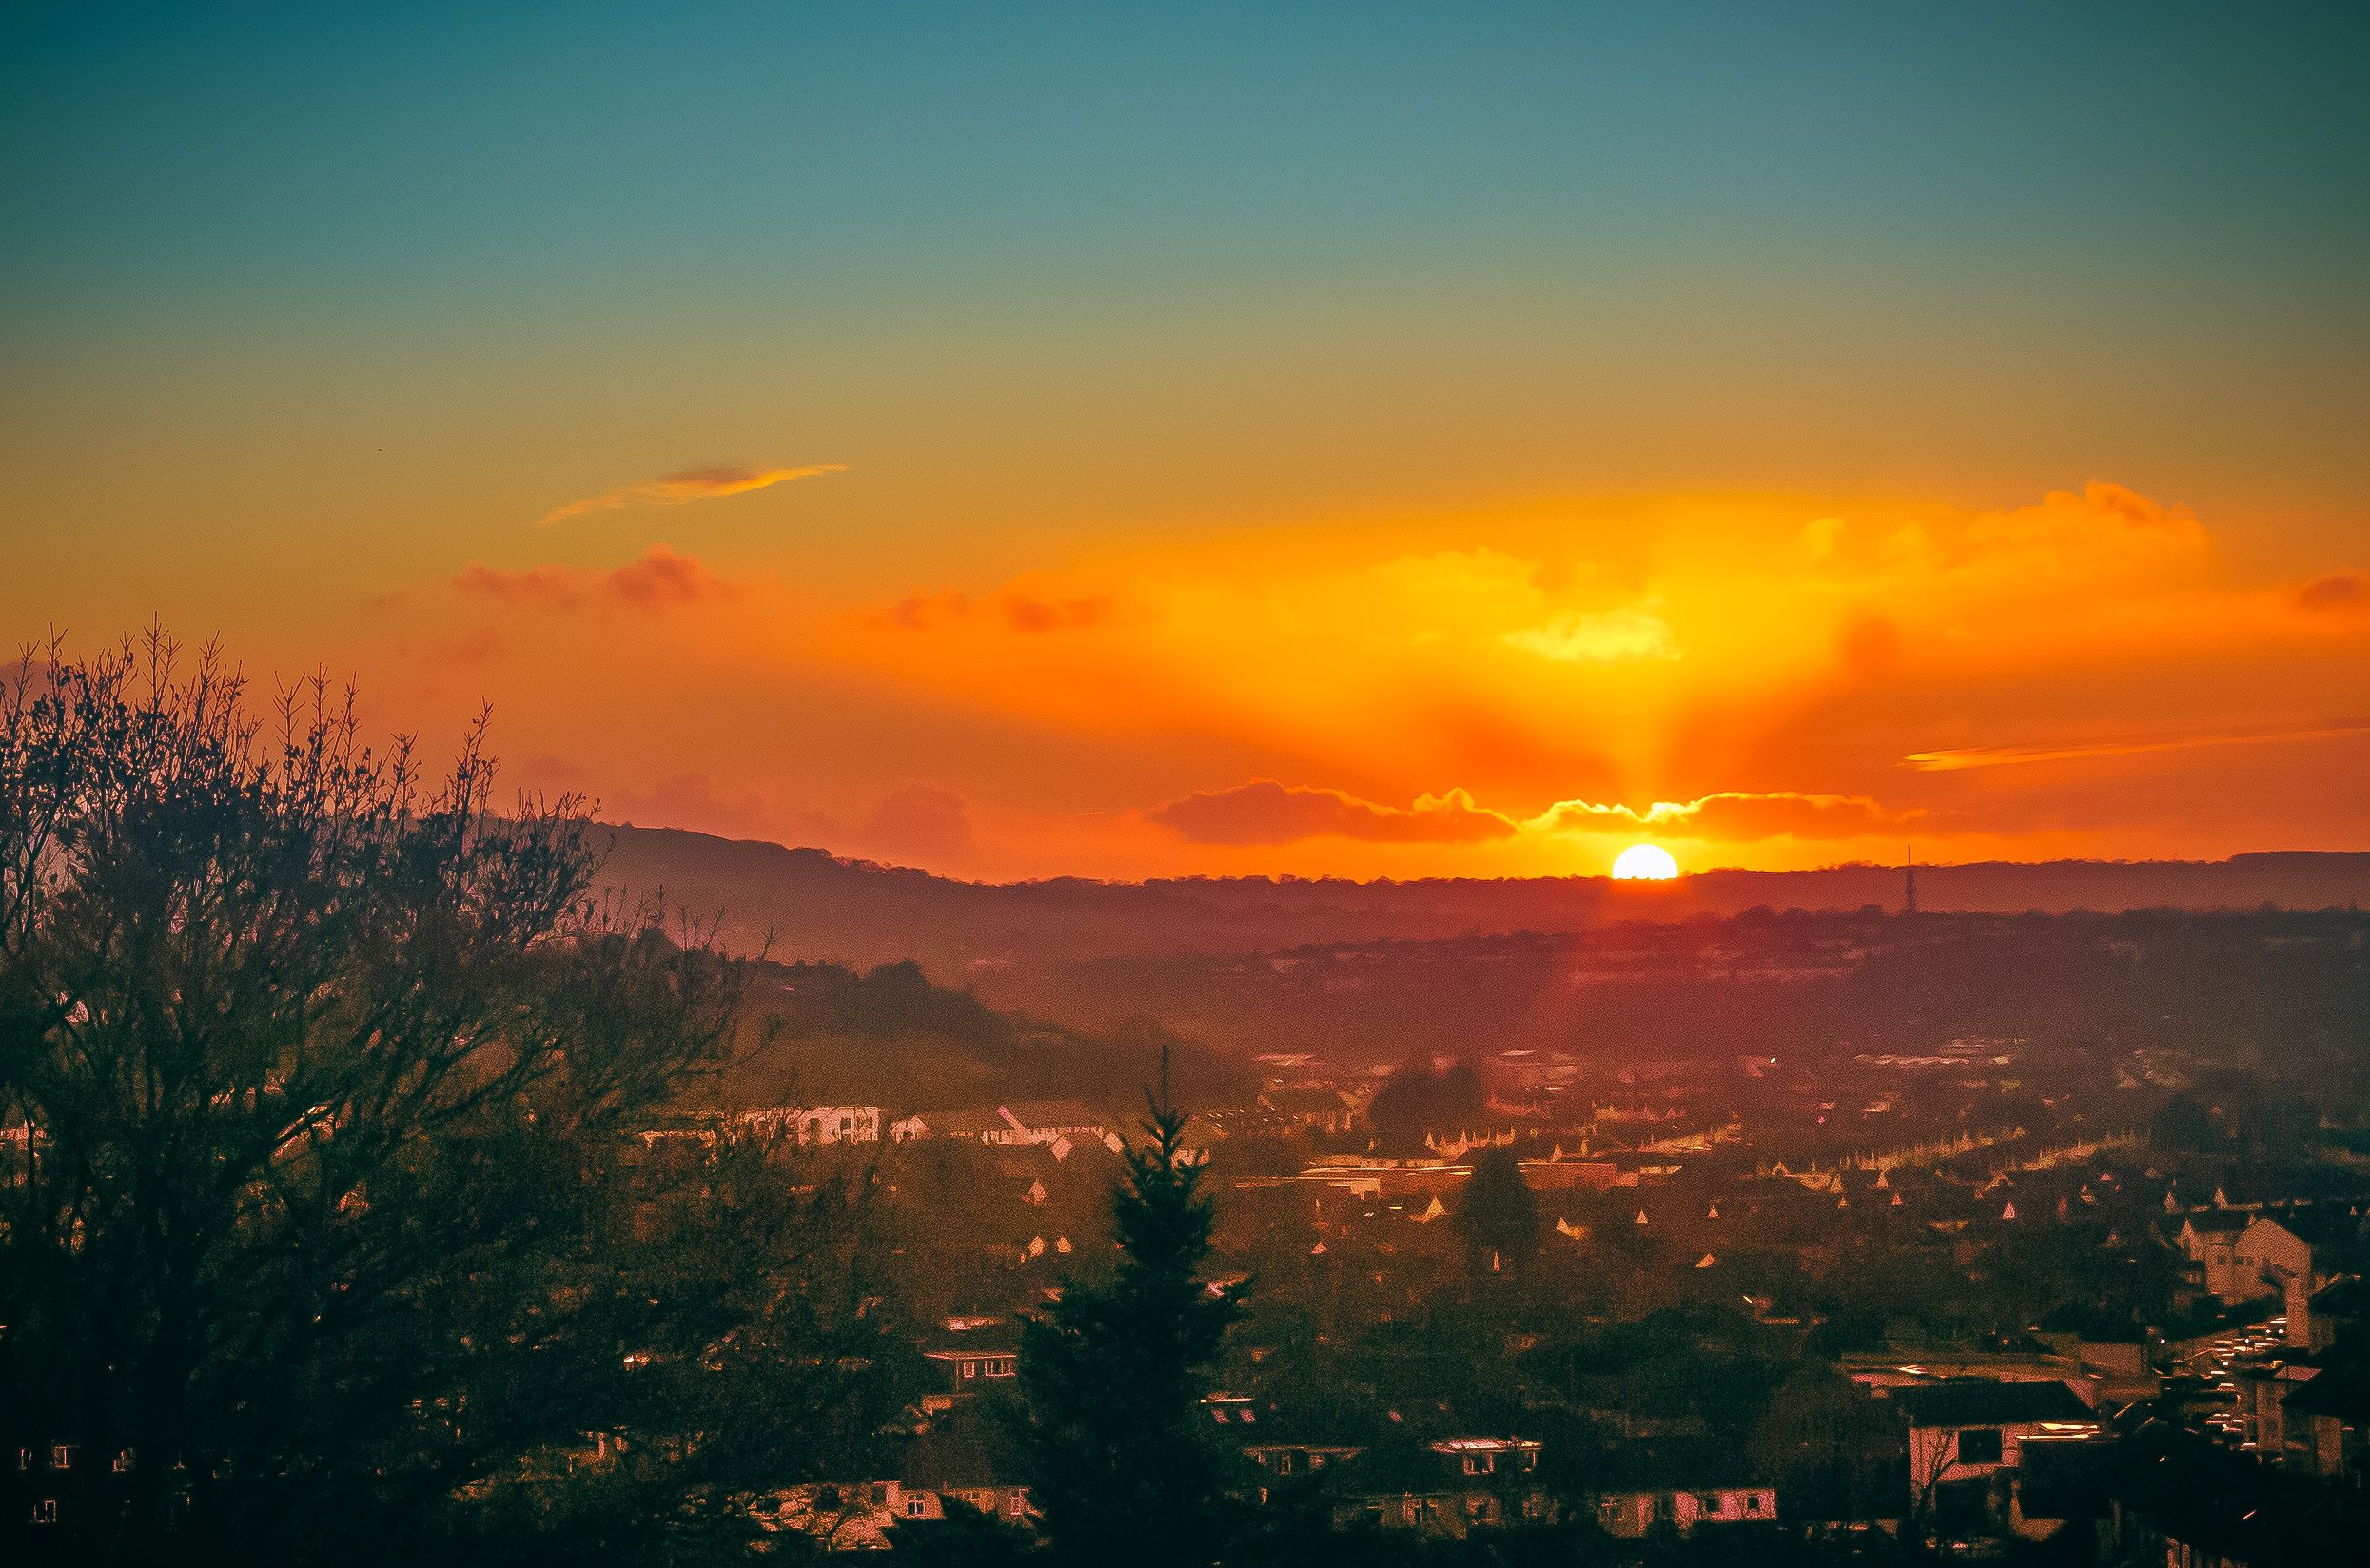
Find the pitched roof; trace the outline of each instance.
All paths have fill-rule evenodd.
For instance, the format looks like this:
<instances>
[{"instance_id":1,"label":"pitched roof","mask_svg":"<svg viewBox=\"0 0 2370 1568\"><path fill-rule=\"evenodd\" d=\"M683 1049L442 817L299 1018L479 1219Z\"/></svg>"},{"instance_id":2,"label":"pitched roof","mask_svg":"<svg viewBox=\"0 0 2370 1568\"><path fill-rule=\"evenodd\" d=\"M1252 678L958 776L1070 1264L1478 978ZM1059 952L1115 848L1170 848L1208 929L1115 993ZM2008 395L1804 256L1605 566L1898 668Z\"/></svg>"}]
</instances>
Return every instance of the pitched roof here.
<instances>
[{"instance_id":1,"label":"pitched roof","mask_svg":"<svg viewBox=\"0 0 2370 1568\"><path fill-rule=\"evenodd\" d=\"M993 1410L958 1408L911 1440L898 1465L898 1479L908 1487L939 1491L979 1489L1014 1484L1019 1475L1017 1444L1009 1425Z\"/></svg>"},{"instance_id":2,"label":"pitched roof","mask_svg":"<svg viewBox=\"0 0 2370 1568\"><path fill-rule=\"evenodd\" d=\"M1946 1427L2025 1424L2047 1421L2082 1421L2093 1419L2093 1412L2063 1381L1998 1382L1983 1379L1961 1379L1898 1388L1890 1397L1898 1401L1916 1426Z\"/></svg>"}]
</instances>

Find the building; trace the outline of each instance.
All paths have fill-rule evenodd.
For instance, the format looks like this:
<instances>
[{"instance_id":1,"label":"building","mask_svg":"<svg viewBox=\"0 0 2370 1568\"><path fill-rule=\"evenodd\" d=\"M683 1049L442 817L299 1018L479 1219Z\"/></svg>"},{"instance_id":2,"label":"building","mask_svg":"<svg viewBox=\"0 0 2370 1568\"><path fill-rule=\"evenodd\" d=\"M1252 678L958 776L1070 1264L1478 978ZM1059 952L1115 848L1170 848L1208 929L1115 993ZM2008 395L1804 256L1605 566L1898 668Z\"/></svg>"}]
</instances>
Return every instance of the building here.
<instances>
[{"instance_id":1,"label":"building","mask_svg":"<svg viewBox=\"0 0 2370 1568\"><path fill-rule=\"evenodd\" d=\"M1342 1484L1344 1502L1335 1511L1338 1523L1460 1539L1472 1532L1548 1519L1553 1501L1538 1475L1541 1445L1534 1441L1510 1437L1459 1436L1420 1444L1380 1445L1354 1460Z\"/></svg>"},{"instance_id":2,"label":"building","mask_svg":"<svg viewBox=\"0 0 2370 1568\"><path fill-rule=\"evenodd\" d=\"M912 1438L898 1460L893 1477L795 1486L774 1495L756 1514L765 1529L804 1534L824 1551L874 1551L894 1547L893 1530L901 1524L944 1519L958 1503L1017 1526L1033 1527L1036 1517L1027 1486L1021 1483L1009 1431L993 1414L969 1409L950 1413Z\"/></svg>"},{"instance_id":3,"label":"building","mask_svg":"<svg viewBox=\"0 0 2370 1568\"><path fill-rule=\"evenodd\" d=\"M801 1147L872 1144L880 1142L884 1121L882 1107L852 1106L821 1107L760 1107L740 1112L734 1118L735 1128L745 1133L780 1138Z\"/></svg>"},{"instance_id":4,"label":"building","mask_svg":"<svg viewBox=\"0 0 2370 1568\"><path fill-rule=\"evenodd\" d=\"M1020 1334L1001 1318L955 1320L964 1326L950 1326L922 1345L922 1353L940 1380L937 1387L925 1395L923 1404L925 1411L943 1410L966 1396L1016 1388Z\"/></svg>"},{"instance_id":5,"label":"building","mask_svg":"<svg viewBox=\"0 0 2370 1568\"><path fill-rule=\"evenodd\" d=\"M1911 1512L1948 1530L2003 1529L2035 1537L2052 1534L2063 1515L2028 1513L2020 1498L2020 1478L2027 1466L2056 1459L2047 1452L2077 1444L2106 1445L2106 1432L2082 1399L2065 1382L1953 1379L1893 1388L1887 1396L1898 1405L1907 1421Z\"/></svg>"},{"instance_id":6,"label":"building","mask_svg":"<svg viewBox=\"0 0 2370 1568\"><path fill-rule=\"evenodd\" d=\"M1733 1484L1648 1489L1605 1491L1596 1494L1596 1522L1610 1535L1626 1538L1642 1537L1658 1524L1669 1523L1684 1533L1704 1525L1772 1523L1777 1519L1777 1492L1773 1486Z\"/></svg>"}]
</instances>

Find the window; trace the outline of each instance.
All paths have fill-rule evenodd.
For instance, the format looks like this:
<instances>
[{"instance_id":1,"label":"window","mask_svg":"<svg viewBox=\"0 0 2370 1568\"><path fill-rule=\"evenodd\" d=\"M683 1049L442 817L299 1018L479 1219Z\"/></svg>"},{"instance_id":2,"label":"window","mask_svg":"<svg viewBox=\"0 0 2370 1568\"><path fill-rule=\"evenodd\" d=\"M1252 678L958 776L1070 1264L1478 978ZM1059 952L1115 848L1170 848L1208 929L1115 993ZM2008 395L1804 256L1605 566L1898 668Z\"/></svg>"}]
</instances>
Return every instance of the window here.
<instances>
[{"instance_id":1,"label":"window","mask_svg":"<svg viewBox=\"0 0 2370 1568\"><path fill-rule=\"evenodd\" d=\"M1479 1460L1474 1455L1465 1455L1462 1460L1462 1472L1468 1476L1479 1473Z\"/></svg>"},{"instance_id":2,"label":"window","mask_svg":"<svg viewBox=\"0 0 2370 1568\"><path fill-rule=\"evenodd\" d=\"M976 1378L978 1374L979 1362L974 1360L966 1360L961 1362L960 1376L964 1379L969 1380Z\"/></svg>"},{"instance_id":3,"label":"window","mask_svg":"<svg viewBox=\"0 0 2370 1568\"><path fill-rule=\"evenodd\" d=\"M908 1517L920 1517L925 1513L926 1499L919 1496L906 1498L904 1510Z\"/></svg>"},{"instance_id":4,"label":"window","mask_svg":"<svg viewBox=\"0 0 2370 1568\"><path fill-rule=\"evenodd\" d=\"M1286 1452L1277 1455L1277 1467L1278 1473L1287 1475L1291 1473L1293 1468L1291 1453Z\"/></svg>"},{"instance_id":5,"label":"window","mask_svg":"<svg viewBox=\"0 0 2370 1568\"><path fill-rule=\"evenodd\" d=\"M66 1443L60 1443L53 1446L51 1463L56 1470L67 1470L72 1467L76 1451L76 1445Z\"/></svg>"},{"instance_id":6,"label":"window","mask_svg":"<svg viewBox=\"0 0 2370 1568\"><path fill-rule=\"evenodd\" d=\"M870 1488L870 1506L877 1508L886 1506L888 1499L888 1490L886 1484L876 1483Z\"/></svg>"},{"instance_id":7,"label":"window","mask_svg":"<svg viewBox=\"0 0 2370 1568\"><path fill-rule=\"evenodd\" d=\"M1958 1462L1969 1465L1999 1464L2003 1458L2003 1440L2001 1430L1994 1428L1961 1429L1957 1437L1956 1457Z\"/></svg>"},{"instance_id":8,"label":"window","mask_svg":"<svg viewBox=\"0 0 2370 1568\"><path fill-rule=\"evenodd\" d=\"M42 1499L33 1505L30 1521L33 1525L55 1525L59 1520L59 1504L57 1499Z\"/></svg>"},{"instance_id":9,"label":"window","mask_svg":"<svg viewBox=\"0 0 2370 1568\"><path fill-rule=\"evenodd\" d=\"M1758 1493L1745 1495L1744 1500L1744 1512L1749 1515L1758 1515L1761 1511L1761 1499Z\"/></svg>"}]
</instances>

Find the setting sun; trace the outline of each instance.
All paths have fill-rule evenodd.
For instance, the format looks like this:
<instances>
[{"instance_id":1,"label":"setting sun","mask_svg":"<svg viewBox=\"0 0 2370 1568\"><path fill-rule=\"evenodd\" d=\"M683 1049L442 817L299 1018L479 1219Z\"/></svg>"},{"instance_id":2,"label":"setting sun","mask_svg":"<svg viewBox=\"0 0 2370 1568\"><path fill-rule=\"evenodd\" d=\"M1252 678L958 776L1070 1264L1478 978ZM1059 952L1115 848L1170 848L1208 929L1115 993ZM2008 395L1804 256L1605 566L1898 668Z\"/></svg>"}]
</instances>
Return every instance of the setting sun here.
<instances>
[{"instance_id":1,"label":"setting sun","mask_svg":"<svg viewBox=\"0 0 2370 1568\"><path fill-rule=\"evenodd\" d=\"M1615 861L1611 874L1616 880L1669 880L1679 876L1679 866L1669 852L1654 844L1637 844L1624 850Z\"/></svg>"}]
</instances>

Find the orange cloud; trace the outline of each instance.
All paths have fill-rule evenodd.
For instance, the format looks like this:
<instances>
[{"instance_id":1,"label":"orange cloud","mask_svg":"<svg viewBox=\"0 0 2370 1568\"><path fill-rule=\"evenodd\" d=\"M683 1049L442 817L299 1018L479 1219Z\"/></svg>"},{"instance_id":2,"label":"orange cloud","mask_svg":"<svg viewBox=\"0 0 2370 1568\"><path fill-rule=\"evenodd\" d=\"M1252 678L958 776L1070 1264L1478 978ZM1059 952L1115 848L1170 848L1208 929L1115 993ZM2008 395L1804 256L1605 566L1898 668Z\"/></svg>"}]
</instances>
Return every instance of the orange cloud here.
<instances>
[{"instance_id":1,"label":"orange cloud","mask_svg":"<svg viewBox=\"0 0 2370 1568\"><path fill-rule=\"evenodd\" d=\"M1064 598L1007 587L983 602L954 591L911 595L882 611L876 618L882 623L910 631L929 631L987 617L997 619L1013 631L1025 634L1083 630L1106 624L1115 618L1116 599L1108 594Z\"/></svg>"},{"instance_id":2,"label":"orange cloud","mask_svg":"<svg viewBox=\"0 0 2370 1568\"><path fill-rule=\"evenodd\" d=\"M1150 809L1144 815L1195 843L1232 846L1279 846L1317 837L1337 837L1376 842L1459 843L1508 837L1520 831L1517 823L1503 814L1479 808L1463 789L1419 797L1411 809L1381 805L1334 789L1288 786L1270 780L1257 780L1224 790L1195 793Z\"/></svg>"},{"instance_id":3,"label":"orange cloud","mask_svg":"<svg viewBox=\"0 0 2370 1568\"><path fill-rule=\"evenodd\" d=\"M1461 788L1419 797L1411 809L1381 805L1335 789L1285 786L1267 779L1223 790L1198 793L1154 807L1144 815L1196 843L1233 846L1280 846L1325 836L1385 843L1475 843L1524 834L1655 832L1734 843L1780 837L1837 841L1885 834L1926 823L1923 812L1892 810L1867 796L1796 792L1721 792L1682 802L1657 802L1644 809L1577 800L1561 801L1529 820L1479 805Z\"/></svg>"},{"instance_id":4,"label":"orange cloud","mask_svg":"<svg viewBox=\"0 0 2370 1568\"><path fill-rule=\"evenodd\" d=\"M1632 606L1593 613L1568 613L1544 625L1518 629L1502 634L1502 641L1548 659L1567 663L1598 663L1645 658L1677 658L1681 655L1669 624L1651 608Z\"/></svg>"},{"instance_id":5,"label":"orange cloud","mask_svg":"<svg viewBox=\"0 0 2370 1568\"><path fill-rule=\"evenodd\" d=\"M2297 587L2290 596L2291 602L2299 609L2317 614L2344 614L2370 609L2370 573L2355 570L2340 570L2317 577Z\"/></svg>"},{"instance_id":6,"label":"orange cloud","mask_svg":"<svg viewBox=\"0 0 2370 1568\"><path fill-rule=\"evenodd\" d=\"M2340 720L2295 725L2250 728L2184 735L2115 737L2050 744L1981 746L1915 753L1903 760L1922 772L1944 772L2099 757L2113 757L2208 748L2335 738L2370 732L2370 720Z\"/></svg>"},{"instance_id":7,"label":"orange cloud","mask_svg":"<svg viewBox=\"0 0 2370 1568\"><path fill-rule=\"evenodd\" d=\"M667 607L734 598L738 587L715 574L695 558L676 552L658 543L639 559L606 573L552 565L509 572L475 562L451 579L457 591L518 606L538 606L565 612L610 604L652 613Z\"/></svg>"},{"instance_id":8,"label":"orange cloud","mask_svg":"<svg viewBox=\"0 0 2370 1568\"><path fill-rule=\"evenodd\" d=\"M1890 810L1868 796L1782 791L1778 792L1719 792L1684 802L1656 802L1642 812L1623 804L1599 804L1577 800L1559 802L1525 826L1544 831L1592 831L1623 825L1730 841L1745 841L1785 836L1811 839L1844 840L1891 832L1923 822L1924 813Z\"/></svg>"},{"instance_id":9,"label":"orange cloud","mask_svg":"<svg viewBox=\"0 0 2370 1568\"><path fill-rule=\"evenodd\" d=\"M636 505L676 505L754 492L795 480L848 471L846 464L830 463L771 469L752 469L730 465L714 465L682 471L563 504L538 519L538 526L547 526L589 513Z\"/></svg>"}]
</instances>

